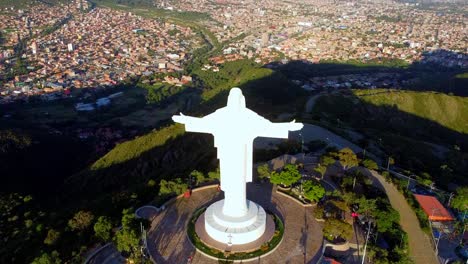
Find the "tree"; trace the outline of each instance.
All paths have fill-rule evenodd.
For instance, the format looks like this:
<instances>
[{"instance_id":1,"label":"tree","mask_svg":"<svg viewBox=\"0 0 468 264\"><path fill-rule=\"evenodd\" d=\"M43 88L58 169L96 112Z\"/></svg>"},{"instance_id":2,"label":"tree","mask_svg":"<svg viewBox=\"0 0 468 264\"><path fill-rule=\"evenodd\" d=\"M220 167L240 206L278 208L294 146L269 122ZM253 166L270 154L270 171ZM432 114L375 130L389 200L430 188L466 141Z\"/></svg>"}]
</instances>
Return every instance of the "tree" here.
<instances>
[{"instance_id":1,"label":"tree","mask_svg":"<svg viewBox=\"0 0 468 264\"><path fill-rule=\"evenodd\" d=\"M171 181L161 180L160 185L160 189L159 194L162 195L178 195L183 193L187 190L188 186L187 184L182 182L181 178L176 178L175 181Z\"/></svg>"},{"instance_id":2,"label":"tree","mask_svg":"<svg viewBox=\"0 0 468 264\"><path fill-rule=\"evenodd\" d=\"M355 153L349 148L342 148L337 154L339 161L345 171L350 168L353 167L357 166L359 163L358 159Z\"/></svg>"},{"instance_id":3,"label":"tree","mask_svg":"<svg viewBox=\"0 0 468 264\"><path fill-rule=\"evenodd\" d=\"M47 234L46 238L44 239L44 243L48 245L52 245L56 243L60 236L60 232L53 229L50 229Z\"/></svg>"},{"instance_id":4,"label":"tree","mask_svg":"<svg viewBox=\"0 0 468 264\"><path fill-rule=\"evenodd\" d=\"M330 165L334 164L336 161L333 157L327 154L325 154L320 157L320 164L326 167L328 167Z\"/></svg>"},{"instance_id":5,"label":"tree","mask_svg":"<svg viewBox=\"0 0 468 264\"><path fill-rule=\"evenodd\" d=\"M281 184L285 186L290 186L298 181L301 177L301 175L298 170L296 165L291 164L287 164L280 173L276 172L272 172L270 179L271 183L277 184Z\"/></svg>"},{"instance_id":6,"label":"tree","mask_svg":"<svg viewBox=\"0 0 468 264\"><path fill-rule=\"evenodd\" d=\"M327 167L321 164L318 165L318 166L314 168L314 171L318 172L320 175L323 180L323 177L327 169Z\"/></svg>"},{"instance_id":7,"label":"tree","mask_svg":"<svg viewBox=\"0 0 468 264\"><path fill-rule=\"evenodd\" d=\"M121 229L123 230L119 230L116 234L115 240L117 247L117 249L121 252L127 252L131 254L132 253L137 250L137 249L139 245L140 237L137 231L133 229Z\"/></svg>"},{"instance_id":8,"label":"tree","mask_svg":"<svg viewBox=\"0 0 468 264\"><path fill-rule=\"evenodd\" d=\"M104 241L109 241L111 234L110 232L112 228L112 224L108 218L104 216L100 216L97 221L94 225L93 229L94 229L96 237L97 237Z\"/></svg>"},{"instance_id":9,"label":"tree","mask_svg":"<svg viewBox=\"0 0 468 264\"><path fill-rule=\"evenodd\" d=\"M348 207L355 203L356 203L356 197L355 193L351 192L344 192L341 196L341 197Z\"/></svg>"},{"instance_id":10,"label":"tree","mask_svg":"<svg viewBox=\"0 0 468 264\"><path fill-rule=\"evenodd\" d=\"M266 163L257 167L257 172L260 179L265 179L270 177L271 176L271 172L267 163Z\"/></svg>"},{"instance_id":11,"label":"tree","mask_svg":"<svg viewBox=\"0 0 468 264\"><path fill-rule=\"evenodd\" d=\"M35 264L61 264L62 262L59 257L59 253L56 251L54 251L50 254L46 253L42 253L42 255L38 257L37 257L30 263Z\"/></svg>"},{"instance_id":12,"label":"tree","mask_svg":"<svg viewBox=\"0 0 468 264\"><path fill-rule=\"evenodd\" d=\"M384 233L393 229L393 225L396 224L398 225L400 217L398 212L392 208L388 208L390 209L387 211L377 211L375 214L375 222L377 227L377 231L380 233Z\"/></svg>"},{"instance_id":13,"label":"tree","mask_svg":"<svg viewBox=\"0 0 468 264\"><path fill-rule=\"evenodd\" d=\"M318 201L323 197L325 193L325 189L323 187L320 183L315 181L308 180L304 182L302 186L304 194L304 197L314 202Z\"/></svg>"},{"instance_id":14,"label":"tree","mask_svg":"<svg viewBox=\"0 0 468 264\"><path fill-rule=\"evenodd\" d=\"M352 237L352 226L349 224L343 221L337 219L331 218L326 220L324 225L323 232L325 238L331 241L341 238L341 239L348 240Z\"/></svg>"},{"instance_id":15,"label":"tree","mask_svg":"<svg viewBox=\"0 0 468 264\"><path fill-rule=\"evenodd\" d=\"M464 186L466 187L461 187L457 188L456 193L456 194L452 200L451 203L451 207L462 211L468 209L468 186Z\"/></svg>"},{"instance_id":16,"label":"tree","mask_svg":"<svg viewBox=\"0 0 468 264\"><path fill-rule=\"evenodd\" d=\"M73 230L75 230L82 231L86 229L91 225L94 218L94 216L91 212L87 211L83 211L81 210L75 214L73 218L68 221L68 226Z\"/></svg>"},{"instance_id":17,"label":"tree","mask_svg":"<svg viewBox=\"0 0 468 264\"><path fill-rule=\"evenodd\" d=\"M140 240L139 227L132 209L124 209L122 213L122 229L117 232L115 238L116 245L118 250L122 252L126 252L131 254L135 252L138 252L138 248Z\"/></svg>"},{"instance_id":18,"label":"tree","mask_svg":"<svg viewBox=\"0 0 468 264\"><path fill-rule=\"evenodd\" d=\"M214 171L208 172L208 178L211 180L219 180L220 178L220 169L218 168Z\"/></svg>"},{"instance_id":19,"label":"tree","mask_svg":"<svg viewBox=\"0 0 468 264\"><path fill-rule=\"evenodd\" d=\"M365 215L366 217L373 216L376 214L377 210L376 200L374 199L366 199L364 196L357 200L357 203L359 206L358 212Z\"/></svg>"},{"instance_id":20,"label":"tree","mask_svg":"<svg viewBox=\"0 0 468 264\"><path fill-rule=\"evenodd\" d=\"M370 159L365 159L362 163L364 167L365 167L370 170L377 170L378 168L378 166L376 162Z\"/></svg>"},{"instance_id":21,"label":"tree","mask_svg":"<svg viewBox=\"0 0 468 264\"><path fill-rule=\"evenodd\" d=\"M190 174L190 176L195 178L196 180L196 184L198 185L204 182L206 179L203 173L199 171L195 170L193 170Z\"/></svg>"},{"instance_id":22,"label":"tree","mask_svg":"<svg viewBox=\"0 0 468 264\"><path fill-rule=\"evenodd\" d=\"M153 179L151 179L147 182L147 186L150 187L154 187L156 185L156 181Z\"/></svg>"}]
</instances>

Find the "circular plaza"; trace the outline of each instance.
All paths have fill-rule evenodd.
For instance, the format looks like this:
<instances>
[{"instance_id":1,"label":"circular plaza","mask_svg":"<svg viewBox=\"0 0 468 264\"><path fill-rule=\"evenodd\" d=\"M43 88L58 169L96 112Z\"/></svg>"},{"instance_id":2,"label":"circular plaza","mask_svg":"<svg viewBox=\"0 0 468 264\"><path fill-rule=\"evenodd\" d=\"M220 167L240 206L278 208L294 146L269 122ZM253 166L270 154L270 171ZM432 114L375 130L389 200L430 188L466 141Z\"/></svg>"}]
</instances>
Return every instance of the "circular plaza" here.
<instances>
[{"instance_id":1,"label":"circular plaza","mask_svg":"<svg viewBox=\"0 0 468 264\"><path fill-rule=\"evenodd\" d=\"M273 186L269 183L259 184L248 183L247 188L247 198L260 205L268 211L273 213L282 219L284 224L284 234L278 246L264 255L254 260L258 263L315 263L321 256L322 229L312 216L312 208L302 206L293 199L276 193ZM214 185L213 188L202 188L198 190L194 190L189 198L179 198L168 204L165 209L151 216L151 226L148 231L147 242L148 251L156 263L217 263L219 262L196 250L189 238L187 231L188 224L194 212L224 198L222 193Z\"/></svg>"}]
</instances>

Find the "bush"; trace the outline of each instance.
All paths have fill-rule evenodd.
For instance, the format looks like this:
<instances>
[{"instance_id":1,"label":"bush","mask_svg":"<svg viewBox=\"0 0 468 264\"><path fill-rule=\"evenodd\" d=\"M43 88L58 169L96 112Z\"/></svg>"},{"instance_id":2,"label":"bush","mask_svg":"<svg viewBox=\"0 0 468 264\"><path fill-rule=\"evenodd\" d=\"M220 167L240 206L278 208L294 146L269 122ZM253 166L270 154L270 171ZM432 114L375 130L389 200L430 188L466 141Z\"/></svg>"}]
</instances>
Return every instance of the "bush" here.
<instances>
[{"instance_id":1,"label":"bush","mask_svg":"<svg viewBox=\"0 0 468 264\"><path fill-rule=\"evenodd\" d=\"M324 208L321 206L317 206L313 211L313 215L315 219L323 219L324 213Z\"/></svg>"},{"instance_id":2,"label":"bush","mask_svg":"<svg viewBox=\"0 0 468 264\"><path fill-rule=\"evenodd\" d=\"M50 229L47 234L46 239L45 237L44 243L48 245L51 245L55 244L60 237L60 232L53 229Z\"/></svg>"},{"instance_id":3,"label":"bush","mask_svg":"<svg viewBox=\"0 0 468 264\"><path fill-rule=\"evenodd\" d=\"M307 180L302 184L303 186L304 197L310 200L310 201L317 202L323 197L325 193L325 189L323 187L319 182L310 180Z\"/></svg>"},{"instance_id":4,"label":"bush","mask_svg":"<svg viewBox=\"0 0 468 264\"><path fill-rule=\"evenodd\" d=\"M159 195L164 196L179 195L183 193L187 190L188 186L187 184L182 182L182 179L178 178L174 180L176 181L171 181L161 180L160 184L160 188Z\"/></svg>"},{"instance_id":5,"label":"bush","mask_svg":"<svg viewBox=\"0 0 468 264\"><path fill-rule=\"evenodd\" d=\"M331 218L325 221L324 229L323 230L323 234L324 238L332 242L338 239L339 240L340 239L348 241L352 236L353 231L352 230L352 226L349 224L343 221Z\"/></svg>"},{"instance_id":6,"label":"bush","mask_svg":"<svg viewBox=\"0 0 468 264\"><path fill-rule=\"evenodd\" d=\"M96 237L97 237L104 241L108 241L110 238L111 234L110 232L112 228L112 224L108 218L104 216L100 216L94 226L94 229Z\"/></svg>"},{"instance_id":7,"label":"bush","mask_svg":"<svg viewBox=\"0 0 468 264\"><path fill-rule=\"evenodd\" d=\"M91 212L87 211L80 211L75 214L73 218L68 221L68 226L73 230L77 230L82 231L86 229L91 225L94 218L93 214Z\"/></svg>"},{"instance_id":8,"label":"bush","mask_svg":"<svg viewBox=\"0 0 468 264\"><path fill-rule=\"evenodd\" d=\"M298 181L301 177L301 175L298 170L296 165L291 164L287 164L280 173L276 172L272 172L270 179L271 183L276 184L281 184L285 186L290 186Z\"/></svg>"},{"instance_id":9,"label":"bush","mask_svg":"<svg viewBox=\"0 0 468 264\"><path fill-rule=\"evenodd\" d=\"M370 170L377 170L378 168L378 166L376 162L370 159L365 159L362 163L364 167L365 167Z\"/></svg>"}]
</instances>

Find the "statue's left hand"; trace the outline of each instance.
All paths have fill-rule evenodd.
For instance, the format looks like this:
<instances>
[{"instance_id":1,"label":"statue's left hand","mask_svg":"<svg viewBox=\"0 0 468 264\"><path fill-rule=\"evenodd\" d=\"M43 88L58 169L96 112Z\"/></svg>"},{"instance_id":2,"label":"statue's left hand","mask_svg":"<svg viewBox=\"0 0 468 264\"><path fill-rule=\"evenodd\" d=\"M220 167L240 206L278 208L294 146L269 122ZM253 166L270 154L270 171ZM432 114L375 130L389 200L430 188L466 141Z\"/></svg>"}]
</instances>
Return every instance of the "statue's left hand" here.
<instances>
[{"instance_id":1,"label":"statue's left hand","mask_svg":"<svg viewBox=\"0 0 468 264\"><path fill-rule=\"evenodd\" d=\"M289 124L289 130L294 131L301 130L303 128L303 124L301 123L296 123L294 119L293 122L292 120Z\"/></svg>"}]
</instances>

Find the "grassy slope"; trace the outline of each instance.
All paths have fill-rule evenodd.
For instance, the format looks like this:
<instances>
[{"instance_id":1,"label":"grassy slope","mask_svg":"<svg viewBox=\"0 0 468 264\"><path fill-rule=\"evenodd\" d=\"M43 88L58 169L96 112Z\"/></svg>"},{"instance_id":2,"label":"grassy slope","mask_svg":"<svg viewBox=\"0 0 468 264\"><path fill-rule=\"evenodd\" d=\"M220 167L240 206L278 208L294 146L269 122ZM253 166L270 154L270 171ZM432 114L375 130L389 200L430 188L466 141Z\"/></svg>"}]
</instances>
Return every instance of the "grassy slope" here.
<instances>
[{"instance_id":1,"label":"grassy slope","mask_svg":"<svg viewBox=\"0 0 468 264\"><path fill-rule=\"evenodd\" d=\"M119 144L104 156L94 163L91 167L92 170L96 170L104 168L130 160L137 157L143 153L153 148L164 145L168 140L173 139L179 136L184 134L183 125L175 124L162 129L157 131L154 131L150 133L129 141Z\"/></svg>"},{"instance_id":2,"label":"grassy slope","mask_svg":"<svg viewBox=\"0 0 468 264\"><path fill-rule=\"evenodd\" d=\"M400 91L374 90L355 90L354 93L360 100L378 106L397 106L399 110L436 122L443 126L458 132L468 134L468 98L464 97L451 96L446 94L429 92Z\"/></svg>"},{"instance_id":3,"label":"grassy slope","mask_svg":"<svg viewBox=\"0 0 468 264\"><path fill-rule=\"evenodd\" d=\"M399 167L407 169L415 173L427 172L436 178L437 182L446 184L452 181L460 182L465 179L466 163L463 159L466 155L468 132L467 124L468 116L468 98L431 92L391 91L380 89L372 90L355 90L321 96L316 101L313 111L314 118L333 125L349 127L360 132L365 135L366 141L372 141L380 147L385 153L394 157ZM463 151L440 152L439 148L435 148L427 142L445 146L447 150L452 150L454 145L459 145ZM444 173L439 167L444 164L448 164L453 170L452 176ZM443 173L445 177L437 177Z\"/></svg>"}]
</instances>

